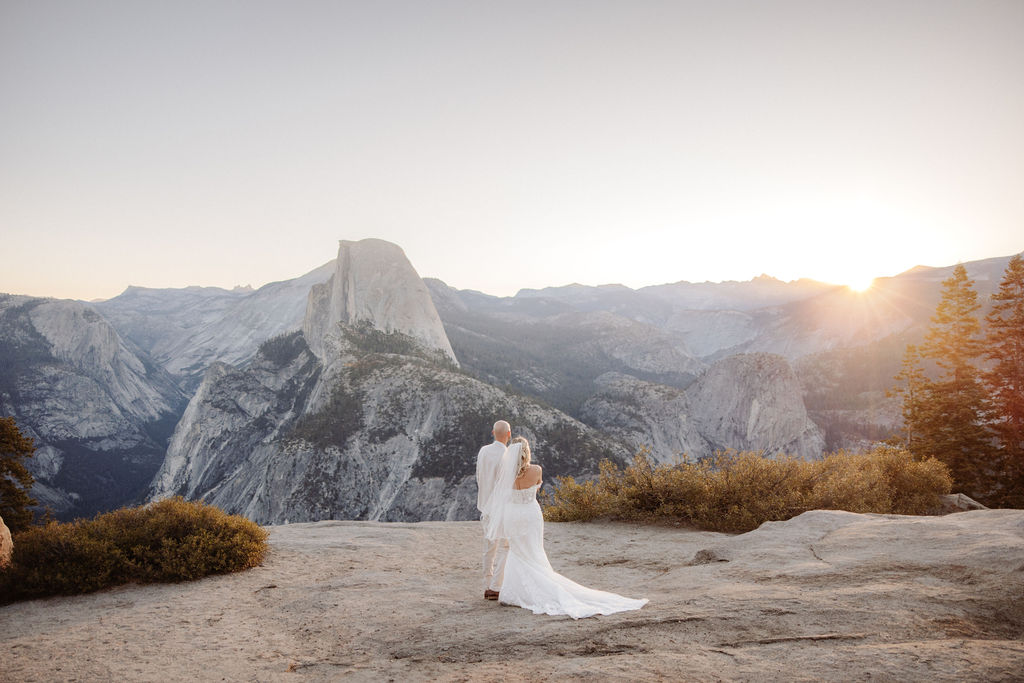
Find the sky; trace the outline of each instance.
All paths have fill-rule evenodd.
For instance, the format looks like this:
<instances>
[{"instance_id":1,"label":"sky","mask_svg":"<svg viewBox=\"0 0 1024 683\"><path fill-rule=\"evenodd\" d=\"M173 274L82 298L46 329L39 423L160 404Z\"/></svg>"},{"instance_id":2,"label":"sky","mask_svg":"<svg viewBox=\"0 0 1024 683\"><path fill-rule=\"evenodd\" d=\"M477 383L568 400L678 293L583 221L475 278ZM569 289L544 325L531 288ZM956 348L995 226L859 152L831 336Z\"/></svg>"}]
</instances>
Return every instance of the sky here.
<instances>
[{"instance_id":1,"label":"sky","mask_svg":"<svg viewBox=\"0 0 1024 683\"><path fill-rule=\"evenodd\" d=\"M677 281L744 280L765 273L787 280L804 277L857 286L920 264L939 266L1020 252L1024 240L1024 2L873 0L658 2L641 0L445 1L108 1L0 0L0 292L86 299L113 297L129 285L156 287L259 285L300 275L335 257L338 239L382 238L401 245L420 275L493 294L568 283L646 285Z\"/></svg>"}]
</instances>

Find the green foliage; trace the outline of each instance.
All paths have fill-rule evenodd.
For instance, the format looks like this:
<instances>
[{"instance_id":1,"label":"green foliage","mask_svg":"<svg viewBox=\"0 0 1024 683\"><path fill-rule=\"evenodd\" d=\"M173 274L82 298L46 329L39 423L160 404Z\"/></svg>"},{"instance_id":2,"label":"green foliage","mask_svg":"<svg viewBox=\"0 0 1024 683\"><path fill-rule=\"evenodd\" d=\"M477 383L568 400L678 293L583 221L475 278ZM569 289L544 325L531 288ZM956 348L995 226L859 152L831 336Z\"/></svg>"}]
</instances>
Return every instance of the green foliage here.
<instances>
[{"instance_id":1,"label":"green foliage","mask_svg":"<svg viewBox=\"0 0 1024 683\"><path fill-rule=\"evenodd\" d=\"M997 436L1003 477L998 491L995 497L1000 504L1024 508L1024 259L1018 254L1011 258L999 287L992 295L993 306L987 318L986 356L994 363L984 379L990 391L994 419L992 427Z\"/></svg>"},{"instance_id":2,"label":"green foliage","mask_svg":"<svg viewBox=\"0 0 1024 683\"><path fill-rule=\"evenodd\" d=\"M972 284L963 265L958 265L951 276L943 282L943 292L922 348L923 357L934 361L942 371L939 379L926 383L921 407L920 436L912 446L912 453L933 456L948 464L957 483L970 495L985 499L986 487L980 476L991 464L990 434L985 423L987 397L976 365L983 352L977 311L981 308Z\"/></svg>"},{"instance_id":3,"label":"green foliage","mask_svg":"<svg viewBox=\"0 0 1024 683\"><path fill-rule=\"evenodd\" d=\"M284 367L296 359L302 353L309 349L301 330L272 337L263 342L260 346L258 352L261 356L279 367Z\"/></svg>"},{"instance_id":4,"label":"green foliage","mask_svg":"<svg viewBox=\"0 0 1024 683\"><path fill-rule=\"evenodd\" d=\"M364 423L363 408L363 394L359 391L351 389L346 383L340 382L332 388L327 402L318 412L301 416L291 431L291 437L302 439L323 448L334 446L343 448L348 438L361 429Z\"/></svg>"},{"instance_id":5,"label":"green foliage","mask_svg":"<svg viewBox=\"0 0 1024 683\"><path fill-rule=\"evenodd\" d=\"M976 294L963 266L956 266L952 276L943 282L942 296L921 350L909 345L895 393L902 396L905 431L902 444L917 456L934 456L949 466L957 488L989 506L1024 506L1024 262L1019 255L1011 259L999 289L992 294L993 308L986 318L988 333L983 340L977 313L980 308ZM929 380L922 368L922 362L932 361L939 369L939 376ZM984 356L993 362L989 371L983 373L979 367Z\"/></svg>"},{"instance_id":6,"label":"green foliage","mask_svg":"<svg viewBox=\"0 0 1024 683\"><path fill-rule=\"evenodd\" d=\"M124 508L86 520L64 523L53 522L14 534L13 566L0 574L0 603L59 594L79 594L126 583L171 582L197 579L206 575L233 572L257 566L265 557L267 532L256 524L240 516L229 515L211 505L174 498L136 508Z\"/></svg>"},{"instance_id":7,"label":"green foliage","mask_svg":"<svg viewBox=\"0 0 1024 683\"><path fill-rule=\"evenodd\" d=\"M926 427L924 421L926 416L925 403L929 381L922 366L921 352L916 345L908 344L905 351L900 371L894 378L898 384L890 394L902 397L903 436L902 441L904 448L917 453L922 430Z\"/></svg>"},{"instance_id":8,"label":"green foliage","mask_svg":"<svg viewBox=\"0 0 1024 683\"><path fill-rule=\"evenodd\" d=\"M391 354L418 357L446 366L452 366L451 358L438 350L427 348L415 338L400 332L388 332L378 329L368 322L362 322L352 325L345 326L343 332L345 339L359 351L366 354Z\"/></svg>"},{"instance_id":9,"label":"green foliage","mask_svg":"<svg viewBox=\"0 0 1024 683\"><path fill-rule=\"evenodd\" d=\"M45 300L39 299L32 299L17 305L7 303L12 297L8 295L0 294L0 301L8 305L0 311L0 392L10 394L17 404L19 393L18 381L28 369L38 364L53 360L52 346L46 338L37 331L31 321L30 315L32 310Z\"/></svg>"},{"instance_id":10,"label":"green foliage","mask_svg":"<svg viewBox=\"0 0 1024 683\"><path fill-rule=\"evenodd\" d=\"M559 478L547 498L544 517L550 521L586 520L603 517L639 521L678 521L711 530L737 532L748 531L767 521L785 520L812 509L838 509L856 512L921 514L937 507L939 495L950 492L951 480L946 466L934 459L918 460L905 450L882 445L865 454L834 453L819 461L804 461L792 458L768 459L753 453L723 453L702 462L655 466L644 451L636 455L632 464L622 470L609 461L602 463L597 481L577 482L571 478Z\"/></svg>"},{"instance_id":11,"label":"green foliage","mask_svg":"<svg viewBox=\"0 0 1024 683\"><path fill-rule=\"evenodd\" d=\"M2 417L0 421L0 516L13 534L30 526L34 518L31 508L37 502L29 496L34 480L22 461L34 455L34 445L32 439L23 436L12 417Z\"/></svg>"},{"instance_id":12,"label":"green foliage","mask_svg":"<svg viewBox=\"0 0 1024 683\"><path fill-rule=\"evenodd\" d=\"M475 471L476 456L480 446L492 440L492 430L496 415L506 416L515 423L518 414L509 406L456 406L457 414L453 415L450 421L440 426L421 446L421 457L414 463L410 476L417 478L441 477L448 481L454 481Z\"/></svg>"}]
</instances>

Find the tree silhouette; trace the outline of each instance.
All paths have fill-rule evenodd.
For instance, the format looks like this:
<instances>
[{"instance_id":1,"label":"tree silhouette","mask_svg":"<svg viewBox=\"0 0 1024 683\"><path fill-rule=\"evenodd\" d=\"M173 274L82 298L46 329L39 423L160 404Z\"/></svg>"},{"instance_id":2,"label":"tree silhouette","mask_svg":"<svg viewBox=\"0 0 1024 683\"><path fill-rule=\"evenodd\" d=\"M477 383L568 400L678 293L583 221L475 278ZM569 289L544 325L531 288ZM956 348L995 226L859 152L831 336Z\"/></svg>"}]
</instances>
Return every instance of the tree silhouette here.
<instances>
[{"instance_id":1,"label":"tree silhouette","mask_svg":"<svg viewBox=\"0 0 1024 683\"><path fill-rule=\"evenodd\" d=\"M31 525L34 513L29 509L37 502L28 495L34 480L22 461L34 454L33 440L22 435L12 417L2 417L0 421L0 515L11 532L15 533Z\"/></svg>"},{"instance_id":2,"label":"tree silhouette","mask_svg":"<svg viewBox=\"0 0 1024 683\"><path fill-rule=\"evenodd\" d=\"M921 349L922 359L934 361L940 370L938 379L923 384L921 402L910 406L916 413L914 426L918 432L913 450L918 455L933 456L947 464L958 487L969 495L984 500L991 500L993 478L997 473L991 434L986 423L988 409L986 389L982 382L978 363L984 352L977 312L980 308L973 285L963 265L957 265L951 276L943 281L942 294Z\"/></svg>"},{"instance_id":3,"label":"tree silhouette","mask_svg":"<svg viewBox=\"0 0 1024 683\"><path fill-rule=\"evenodd\" d=\"M1024 259L1018 254L1011 258L999 287L992 295L993 306L987 318L986 356L994 363L984 377L989 388L993 412L992 427L997 437L1003 478L1000 503L1017 507L1024 506Z\"/></svg>"}]
</instances>

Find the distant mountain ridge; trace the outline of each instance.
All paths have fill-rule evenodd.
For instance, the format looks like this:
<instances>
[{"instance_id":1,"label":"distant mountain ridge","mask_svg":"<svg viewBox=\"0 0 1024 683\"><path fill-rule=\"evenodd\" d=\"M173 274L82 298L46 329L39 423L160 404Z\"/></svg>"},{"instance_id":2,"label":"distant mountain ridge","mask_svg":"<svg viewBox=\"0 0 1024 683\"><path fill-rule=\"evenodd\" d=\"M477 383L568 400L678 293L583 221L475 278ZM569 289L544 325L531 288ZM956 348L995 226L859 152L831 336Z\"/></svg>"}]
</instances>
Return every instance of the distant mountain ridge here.
<instances>
[{"instance_id":1,"label":"distant mountain ridge","mask_svg":"<svg viewBox=\"0 0 1024 683\"><path fill-rule=\"evenodd\" d=\"M256 290L189 287L181 289L151 289L131 287L118 296L93 306L127 337L151 355L191 393L208 366L213 362L242 363L253 357L260 343L271 337L300 328L304 315L310 288L327 280L335 270L333 260L297 278L267 284Z\"/></svg>"},{"instance_id":2,"label":"distant mountain ridge","mask_svg":"<svg viewBox=\"0 0 1024 683\"><path fill-rule=\"evenodd\" d=\"M765 275L747 282L666 284L634 290L622 285L550 287L501 298L419 277L398 246L378 240L339 243L339 257L297 278L265 285L255 290L210 288L152 289L131 286L116 298L96 303L0 296L0 414L14 415L40 448L31 465L37 477L36 496L66 516L104 509L148 495L201 497L264 521L316 519L325 515L381 519L461 519L473 516L470 458L498 415L511 416L518 429L536 442L538 458L555 473L587 476L602 456L620 460L645 445L660 462L732 448L815 457L827 449L862 446L898 428L899 408L886 396L904 344L921 338L949 268L918 267L879 281L866 293L806 280L785 283ZM1009 256L965 264L983 302L998 283Z\"/></svg>"}]
</instances>

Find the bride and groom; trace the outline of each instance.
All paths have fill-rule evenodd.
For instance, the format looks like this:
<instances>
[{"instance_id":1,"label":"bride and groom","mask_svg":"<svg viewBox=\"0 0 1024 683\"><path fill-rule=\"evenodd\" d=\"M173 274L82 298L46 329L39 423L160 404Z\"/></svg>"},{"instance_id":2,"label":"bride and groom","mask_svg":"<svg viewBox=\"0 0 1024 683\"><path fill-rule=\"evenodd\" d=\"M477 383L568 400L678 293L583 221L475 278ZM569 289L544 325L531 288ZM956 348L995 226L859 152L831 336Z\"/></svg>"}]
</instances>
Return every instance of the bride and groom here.
<instances>
[{"instance_id":1,"label":"bride and groom","mask_svg":"<svg viewBox=\"0 0 1024 683\"><path fill-rule=\"evenodd\" d=\"M563 615L578 618L638 609L647 603L648 599L632 599L582 586L552 570L543 546L543 515L535 496L542 483L542 469L532 463L529 445L525 438L519 436L509 444L511 429L507 421L497 421L493 429L494 442L481 448L477 460L478 505L484 530L483 581L485 598L530 609L536 614Z\"/></svg>"}]
</instances>

